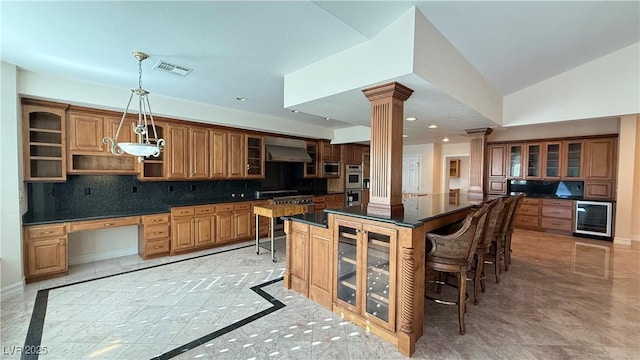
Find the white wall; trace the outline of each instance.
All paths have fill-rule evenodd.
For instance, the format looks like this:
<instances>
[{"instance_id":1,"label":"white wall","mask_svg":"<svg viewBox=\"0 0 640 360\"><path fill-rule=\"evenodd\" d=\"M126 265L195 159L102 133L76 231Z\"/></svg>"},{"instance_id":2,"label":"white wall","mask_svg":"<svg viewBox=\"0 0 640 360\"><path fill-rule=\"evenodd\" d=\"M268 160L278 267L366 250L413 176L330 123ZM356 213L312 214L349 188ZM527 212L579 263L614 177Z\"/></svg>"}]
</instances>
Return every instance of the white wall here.
<instances>
[{"instance_id":1,"label":"white wall","mask_svg":"<svg viewBox=\"0 0 640 360\"><path fill-rule=\"evenodd\" d=\"M138 250L138 226L127 226L102 230L86 231L68 234L68 251L69 265L91 262L128 255L137 254Z\"/></svg>"},{"instance_id":2,"label":"white wall","mask_svg":"<svg viewBox=\"0 0 640 360\"><path fill-rule=\"evenodd\" d=\"M619 117L608 117L606 118L592 119L586 120L549 123L534 125L514 126L497 129L491 134L487 138L489 142L508 141L551 138L555 138L579 136L586 136L608 134L619 134Z\"/></svg>"},{"instance_id":3,"label":"white wall","mask_svg":"<svg viewBox=\"0 0 640 360\"><path fill-rule=\"evenodd\" d=\"M325 127L297 122L251 113L159 96L151 94L150 101L154 115L161 115L177 119L190 120L245 129L269 131L296 136L329 139L333 138L333 130ZM123 111L130 90L110 87L47 76L26 71L18 71L18 92L25 97L43 98L60 102L118 111Z\"/></svg>"},{"instance_id":4,"label":"white wall","mask_svg":"<svg viewBox=\"0 0 640 360\"><path fill-rule=\"evenodd\" d=\"M20 162L21 154L20 148L21 130L18 111L18 97L16 92L17 76L17 70L15 66L2 62L0 72L0 105L1 110L0 133L0 168L4 174L0 178L0 290L3 295L16 290L21 290L23 285L21 225L21 205L19 197L23 190L22 181L22 175Z\"/></svg>"},{"instance_id":5,"label":"white wall","mask_svg":"<svg viewBox=\"0 0 640 360\"><path fill-rule=\"evenodd\" d=\"M420 165L420 180L419 193L433 194L435 191L434 186L434 144L421 144L419 145L407 145L403 146L403 155L420 155L422 163Z\"/></svg>"},{"instance_id":6,"label":"white wall","mask_svg":"<svg viewBox=\"0 0 640 360\"><path fill-rule=\"evenodd\" d=\"M534 85L504 97L503 104L503 126L520 125L578 119L584 119L640 113L640 42L570 70Z\"/></svg>"}]
</instances>

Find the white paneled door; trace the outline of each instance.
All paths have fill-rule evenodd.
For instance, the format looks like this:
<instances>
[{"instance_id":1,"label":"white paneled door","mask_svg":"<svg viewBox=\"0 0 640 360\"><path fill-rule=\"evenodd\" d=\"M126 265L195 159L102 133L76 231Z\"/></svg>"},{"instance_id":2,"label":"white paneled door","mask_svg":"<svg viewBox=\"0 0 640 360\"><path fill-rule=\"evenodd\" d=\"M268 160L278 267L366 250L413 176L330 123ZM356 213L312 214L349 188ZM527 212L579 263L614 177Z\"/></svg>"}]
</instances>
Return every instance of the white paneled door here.
<instances>
[{"instance_id":1,"label":"white paneled door","mask_svg":"<svg viewBox=\"0 0 640 360\"><path fill-rule=\"evenodd\" d=\"M403 157L402 178L402 188L403 192L412 193L419 193L420 179L420 160L421 160L419 155L406 155Z\"/></svg>"}]
</instances>

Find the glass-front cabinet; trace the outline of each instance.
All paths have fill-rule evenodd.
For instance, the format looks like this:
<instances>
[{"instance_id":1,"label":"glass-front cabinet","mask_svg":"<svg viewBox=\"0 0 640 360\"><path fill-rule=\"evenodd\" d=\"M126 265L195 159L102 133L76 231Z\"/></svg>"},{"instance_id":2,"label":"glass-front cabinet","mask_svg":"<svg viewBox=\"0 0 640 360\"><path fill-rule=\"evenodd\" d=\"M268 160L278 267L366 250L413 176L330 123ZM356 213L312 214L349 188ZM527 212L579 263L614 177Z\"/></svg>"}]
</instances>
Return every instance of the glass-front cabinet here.
<instances>
[{"instance_id":1,"label":"glass-front cabinet","mask_svg":"<svg viewBox=\"0 0 640 360\"><path fill-rule=\"evenodd\" d=\"M571 141L563 141L564 153L564 160L563 171L561 175L563 179L583 179L583 167L582 165L584 157L583 154L584 148L582 140L575 140Z\"/></svg>"},{"instance_id":2,"label":"glass-front cabinet","mask_svg":"<svg viewBox=\"0 0 640 360\"><path fill-rule=\"evenodd\" d=\"M336 241L337 265L336 293L334 301L337 305L363 317L369 321L386 328L392 330L396 315L395 304L395 274L396 242L397 237L396 230L383 227L336 219L337 243Z\"/></svg>"},{"instance_id":3,"label":"glass-front cabinet","mask_svg":"<svg viewBox=\"0 0 640 360\"><path fill-rule=\"evenodd\" d=\"M545 170L543 177L553 179L559 179L561 175L560 174L560 170L562 165L561 160L561 142L550 142L544 144L546 153L544 170Z\"/></svg>"},{"instance_id":4,"label":"glass-front cabinet","mask_svg":"<svg viewBox=\"0 0 640 360\"><path fill-rule=\"evenodd\" d=\"M522 172L523 158L523 144L515 144L513 145L509 145L509 154L508 152L509 159L508 178L522 178L523 174Z\"/></svg>"},{"instance_id":5,"label":"glass-front cabinet","mask_svg":"<svg viewBox=\"0 0 640 360\"><path fill-rule=\"evenodd\" d=\"M526 159L525 178L534 179L541 178L542 151L542 145L537 143L535 144L526 144Z\"/></svg>"},{"instance_id":6,"label":"glass-front cabinet","mask_svg":"<svg viewBox=\"0 0 640 360\"><path fill-rule=\"evenodd\" d=\"M247 146L247 150L246 154L247 158L246 173L246 178L264 178L264 137L262 136L246 135Z\"/></svg>"}]
</instances>

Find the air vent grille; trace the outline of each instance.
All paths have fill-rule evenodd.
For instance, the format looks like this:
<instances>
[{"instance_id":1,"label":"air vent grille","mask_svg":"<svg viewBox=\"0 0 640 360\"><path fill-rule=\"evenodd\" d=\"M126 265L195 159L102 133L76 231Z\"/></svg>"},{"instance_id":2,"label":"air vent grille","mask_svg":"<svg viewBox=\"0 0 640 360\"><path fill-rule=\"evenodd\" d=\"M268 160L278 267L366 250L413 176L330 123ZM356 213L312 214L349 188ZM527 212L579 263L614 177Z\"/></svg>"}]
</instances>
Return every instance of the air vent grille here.
<instances>
[{"instance_id":1,"label":"air vent grille","mask_svg":"<svg viewBox=\"0 0 640 360\"><path fill-rule=\"evenodd\" d=\"M187 75L194 70L188 68L173 64L162 61L158 61L154 67L153 69L162 71L178 75L183 77Z\"/></svg>"}]
</instances>

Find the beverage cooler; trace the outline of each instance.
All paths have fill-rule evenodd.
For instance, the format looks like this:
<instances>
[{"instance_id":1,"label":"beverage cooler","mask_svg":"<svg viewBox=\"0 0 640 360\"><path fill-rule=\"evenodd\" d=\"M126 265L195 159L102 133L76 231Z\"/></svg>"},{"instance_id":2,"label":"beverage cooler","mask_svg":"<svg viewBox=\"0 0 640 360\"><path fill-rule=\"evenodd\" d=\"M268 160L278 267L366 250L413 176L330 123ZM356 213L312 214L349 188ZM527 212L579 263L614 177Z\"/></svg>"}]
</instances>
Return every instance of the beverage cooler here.
<instances>
[{"instance_id":1,"label":"beverage cooler","mask_svg":"<svg viewBox=\"0 0 640 360\"><path fill-rule=\"evenodd\" d=\"M575 226L574 235L577 236L594 237L608 240L612 239L613 202L587 201L580 200L575 202Z\"/></svg>"}]
</instances>

